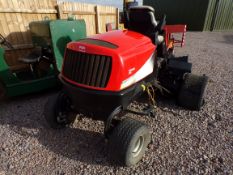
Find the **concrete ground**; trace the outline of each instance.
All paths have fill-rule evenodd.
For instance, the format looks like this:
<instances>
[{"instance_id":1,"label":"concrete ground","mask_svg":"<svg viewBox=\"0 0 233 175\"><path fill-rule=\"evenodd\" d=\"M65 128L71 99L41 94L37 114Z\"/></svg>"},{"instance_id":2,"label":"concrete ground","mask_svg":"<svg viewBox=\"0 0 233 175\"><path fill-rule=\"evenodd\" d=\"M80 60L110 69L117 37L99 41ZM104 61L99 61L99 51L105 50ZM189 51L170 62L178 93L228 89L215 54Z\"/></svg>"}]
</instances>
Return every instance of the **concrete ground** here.
<instances>
[{"instance_id":1,"label":"concrete ground","mask_svg":"<svg viewBox=\"0 0 233 175\"><path fill-rule=\"evenodd\" d=\"M185 48L177 48L176 55L184 55L188 54L191 62L193 62L193 72L197 74L206 74L209 78L206 97L206 102L202 110L198 112L185 110L176 106L173 101L165 100L158 101L155 118L134 116L133 117L139 118L151 126L153 133L153 142L143 159L137 166L128 168L112 166L107 159L107 144L104 140L103 133L103 123L99 121L95 121L85 118L77 119L73 126L64 130L54 130L49 128L43 116L43 109L47 99L55 92L46 92L41 94L31 95L16 98L0 104L0 175L9 174L44 174L53 175L76 174L152 174L233 174L233 32L223 33L219 32L207 33L191 32L187 34Z\"/></svg>"}]
</instances>

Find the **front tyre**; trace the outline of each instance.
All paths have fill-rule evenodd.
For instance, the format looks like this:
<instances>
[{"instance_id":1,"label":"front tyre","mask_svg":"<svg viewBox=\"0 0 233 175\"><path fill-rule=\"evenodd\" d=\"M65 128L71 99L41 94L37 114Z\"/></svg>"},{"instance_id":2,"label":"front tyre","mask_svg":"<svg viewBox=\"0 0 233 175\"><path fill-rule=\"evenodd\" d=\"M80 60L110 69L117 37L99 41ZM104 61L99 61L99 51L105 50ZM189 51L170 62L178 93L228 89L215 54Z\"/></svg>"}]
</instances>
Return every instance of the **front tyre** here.
<instances>
[{"instance_id":1,"label":"front tyre","mask_svg":"<svg viewBox=\"0 0 233 175\"><path fill-rule=\"evenodd\" d=\"M59 93L49 98L44 108L44 115L47 122L51 128L58 129L64 128L68 125L73 123L76 117L76 116L73 112L72 114L71 105L71 101L69 97L63 92L59 92Z\"/></svg>"},{"instance_id":2,"label":"front tyre","mask_svg":"<svg viewBox=\"0 0 233 175\"><path fill-rule=\"evenodd\" d=\"M123 119L114 129L109 139L109 158L113 161L119 165L124 166L132 166L138 163L142 158L146 151L148 146L151 141L151 134L149 129L148 126L143 123L136 120L131 119L127 118L129 119Z\"/></svg>"}]
</instances>

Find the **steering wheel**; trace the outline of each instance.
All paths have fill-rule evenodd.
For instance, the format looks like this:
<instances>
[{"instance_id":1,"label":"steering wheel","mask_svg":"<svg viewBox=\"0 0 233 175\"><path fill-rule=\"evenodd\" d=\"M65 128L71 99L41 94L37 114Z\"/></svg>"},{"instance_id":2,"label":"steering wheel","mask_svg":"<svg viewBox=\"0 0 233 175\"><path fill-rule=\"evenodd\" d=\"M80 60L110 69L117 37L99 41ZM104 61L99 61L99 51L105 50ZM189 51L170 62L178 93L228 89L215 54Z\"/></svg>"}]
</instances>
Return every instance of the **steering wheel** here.
<instances>
[{"instance_id":1,"label":"steering wheel","mask_svg":"<svg viewBox=\"0 0 233 175\"><path fill-rule=\"evenodd\" d=\"M10 49L14 49L14 48L10 42L6 40L6 38L0 34L0 45L4 45L8 48Z\"/></svg>"}]
</instances>

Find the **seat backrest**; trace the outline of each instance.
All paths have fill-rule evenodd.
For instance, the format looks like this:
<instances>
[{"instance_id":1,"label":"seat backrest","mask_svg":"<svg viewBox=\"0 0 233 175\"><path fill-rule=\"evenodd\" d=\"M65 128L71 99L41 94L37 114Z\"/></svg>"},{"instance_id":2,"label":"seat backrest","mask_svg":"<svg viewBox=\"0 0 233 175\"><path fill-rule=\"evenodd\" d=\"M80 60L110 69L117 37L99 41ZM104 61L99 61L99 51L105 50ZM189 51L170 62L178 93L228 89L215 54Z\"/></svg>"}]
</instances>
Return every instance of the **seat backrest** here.
<instances>
[{"instance_id":1,"label":"seat backrest","mask_svg":"<svg viewBox=\"0 0 233 175\"><path fill-rule=\"evenodd\" d=\"M134 7L130 8L128 16L129 18L129 27L128 25L129 30L135 31L147 36L151 38L153 42L154 39L155 31L158 24L155 18L154 14L154 10L152 7L148 6L136 6L138 7Z\"/></svg>"}]
</instances>

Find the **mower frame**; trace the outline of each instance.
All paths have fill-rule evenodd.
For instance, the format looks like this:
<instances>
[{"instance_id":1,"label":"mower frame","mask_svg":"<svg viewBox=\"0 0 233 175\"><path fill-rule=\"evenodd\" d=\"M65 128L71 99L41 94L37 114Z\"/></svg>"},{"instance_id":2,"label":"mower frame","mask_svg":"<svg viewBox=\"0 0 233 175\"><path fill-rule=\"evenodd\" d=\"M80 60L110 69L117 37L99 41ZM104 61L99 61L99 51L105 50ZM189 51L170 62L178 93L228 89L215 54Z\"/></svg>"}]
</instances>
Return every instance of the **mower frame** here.
<instances>
[{"instance_id":1,"label":"mower frame","mask_svg":"<svg viewBox=\"0 0 233 175\"><path fill-rule=\"evenodd\" d=\"M152 140L151 133L148 125L125 115L126 111L142 115L147 115L154 111L155 99L155 91L165 92L170 94L178 99L178 104L184 107L198 111L203 104L203 96L207 80L206 76L198 76L190 74L191 72L192 64L188 62L188 57L174 57L173 53L175 45L178 41L171 35L174 33L182 33L181 47L183 46L186 27L185 25L165 25L165 16L155 29L155 23L152 14L153 9L149 7L135 8L137 12L144 11L149 20L151 34L144 33L140 30L129 28L130 30L111 31L104 34L95 35L81 41L68 43L62 70L59 77L64 87L62 91L49 99L45 106L44 115L51 128L63 128L74 122L75 117L70 118L70 113L83 114L89 118L104 121L104 133L109 145L109 159L119 165L128 166L134 165L141 160L148 146ZM141 111L135 111L128 109L130 103L145 92L148 94L148 109ZM134 19L138 19L141 14L136 14ZM141 23L144 19L141 19L136 25Z\"/></svg>"}]
</instances>

